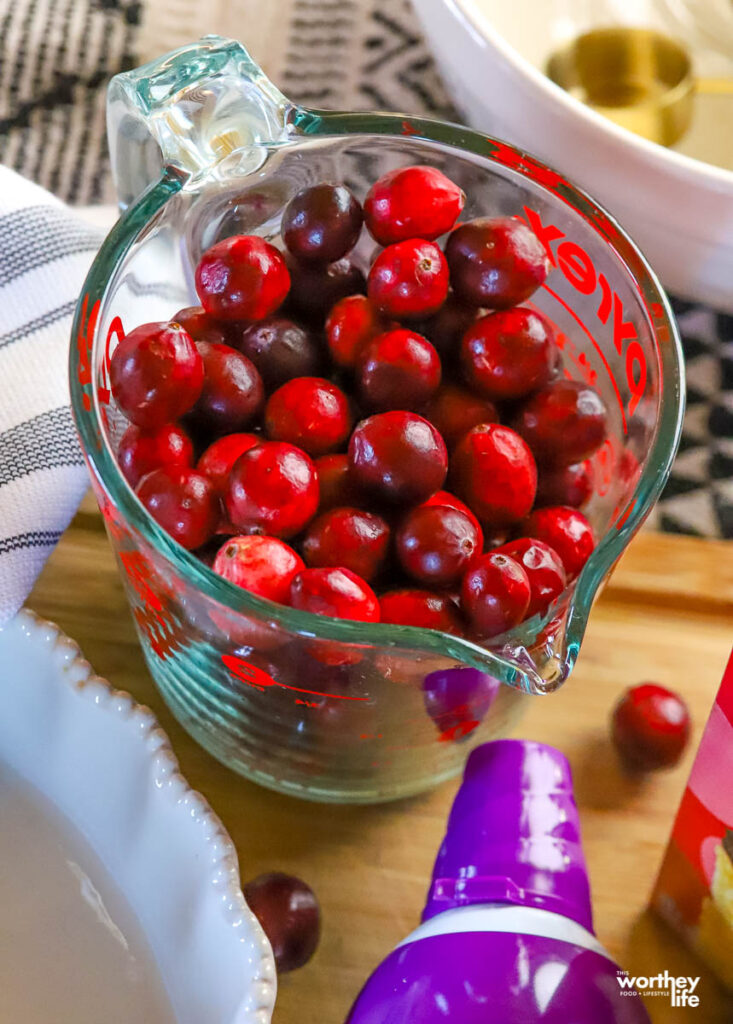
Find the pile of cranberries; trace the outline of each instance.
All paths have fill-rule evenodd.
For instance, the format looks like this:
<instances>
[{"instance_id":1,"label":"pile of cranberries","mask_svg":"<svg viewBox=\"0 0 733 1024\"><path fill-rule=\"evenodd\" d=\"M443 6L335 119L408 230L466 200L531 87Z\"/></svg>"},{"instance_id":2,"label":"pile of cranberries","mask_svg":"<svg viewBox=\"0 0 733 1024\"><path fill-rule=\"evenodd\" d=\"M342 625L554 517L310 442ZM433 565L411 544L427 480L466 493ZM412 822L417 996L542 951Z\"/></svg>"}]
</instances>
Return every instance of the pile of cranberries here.
<instances>
[{"instance_id":1,"label":"pile of cranberries","mask_svg":"<svg viewBox=\"0 0 733 1024\"><path fill-rule=\"evenodd\" d=\"M181 545L211 560L212 541L219 538L212 568L224 578L263 597L320 615L414 625L488 640L545 611L581 570L595 544L591 527L579 508L589 498L593 484L589 460L606 437L606 408L597 390L564 374L552 322L526 302L548 275L547 251L523 220L511 216L458 222L466 197L440 170L412 165L385 174L370 189L362 205L344 184L319 183L296 194L282 216L283 252L259 236L234 236L215 243L201 258L194 277L201 306L181 310L170 322L144 324L125 336L112 356L110 373L113 398L130 423L118 446L119 467L151 515ZM366 275L350 254L365 228L380 247Z\"/></svg>"}]
</instances>

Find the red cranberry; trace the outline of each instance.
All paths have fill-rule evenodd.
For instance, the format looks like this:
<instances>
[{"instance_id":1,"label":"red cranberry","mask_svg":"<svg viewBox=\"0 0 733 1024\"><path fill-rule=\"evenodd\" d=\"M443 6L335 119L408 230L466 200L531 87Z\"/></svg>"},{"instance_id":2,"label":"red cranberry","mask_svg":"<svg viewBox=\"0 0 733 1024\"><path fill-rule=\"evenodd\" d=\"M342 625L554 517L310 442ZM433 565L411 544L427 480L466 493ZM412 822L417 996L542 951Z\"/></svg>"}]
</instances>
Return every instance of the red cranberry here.
<instances>
[{"instance_id":1,"label":"red cranberry","mask_svg":"<svg viewBox=\"0 0 733 1024\"><path fill-rule=\"evenodd\" d=\"M375 409L412 409L422 406L431 396L439 386L441 377L441 364L436 350L426 339L412 331L400 328L379 335L367 344L361 355L359 374L360 393L366 403Z\"/></svg>"},{"instance_id":2,"label":"red cranberry","mask_svg":"<svg viewBox=\"0 0 733 1024\"><path fill-rule=\"evenodd\" d=\"M302 261L318 263L331 263L344 257L356 244L362 227L363 217L361 206L346 186L322 183L302 189L290 200L283 213L281 233L286 246L295 257Z\"/></svg>"},{"instance_id":3,"label":"red cranberry","mask_svg":"<svg viewBox=\"0 0 733 1024\"><path fill-rule=\"evenodd\" d=\"M470 304L495 309L505 309L525 301L546 279L550 266L545 249L533 231L520 219L514 217L479 218L460 225L451 233L446 245L446 258L450 269L451 283L458 296Z\"/></svg>"},{"instance_id":4,"label":"red cranberry","mask_svg":"<svg viewBox=\"0 0 733 1024\"><path fill-rule=\"evenodd\" d=\"M286 441L298 446L313 456L322 455L344 444L349 436L351 421L348 399L341 389L326 379L311 377L300 377L287 382L271 395L265 410L265 426L268 436L274 440Z\"/></svg>"},{"instance_id":5,"label":"red cranberry","mask_svg":"<svg viewBox=\"0 0 733 1024\"><path fill-rule=\"evenodd\" d=\"M231 473L225 503L227 514L234 526L245 533L264 533L287 538L299 532L315 514L318 503L318 483L314 464L304 452L290 444L270 441L264 442L249 450L237 460Z\"/></svg>"},{"instance_id":6,"label":"red cranberry","mask_svg":"<svg viewBox=\"0 0 733 1024\"><path fill-rule=\"evenodd\" d=\"M476 319L478 312L474 307L468 306L453 293L449 292L447 299L441 308L432 317L415 322L415 329L430 340L445 363L455 363L460 354L461 341L465 333Z\"/></svg>"},{"instance_id":7,"label":"red cranberry","mask_svg":"<svg viewBox=\"0 0 733 1024\"><path fill-rule=\"evenodd\" d=\"M439 490L421 504L426 507L437 506L443 506L458 510L464 514L471 522L478 535L478 551L483 550L484 540L484 536L481 525L475 515L467 505L454 495L447 491Z\"/></svg>"},{"instance_id":8,"label":"red cranberry","mask_svg":"<svg viewBox=\"0 0 733 1024\"><path fill-rule=\"evenodd\" d=\"M165 323L149 323L136 328L121 341L112 356L110 366L110 376L112 393L121 411L131 422L146 430L153 429L174 421L187 412L194 405L202 389L204 377L203 361L191 337L183 328Z\"/></svg>"},{"instance_id":9,"label":"red cranberry","mask_svg":"<svg viewBox=\"0 0 733 1024\"><path fill-rule=\"evenodd\" d=\"M413 626L417 628L432 629L458 636L464 635L464 627L458 609L448 594L436 593L428 590L412 589L402 589L385 593L380 597L381 620L384 623Z\"/></svg>"},{"instance_id":10,"label":"red cranberry","mask_svg":"<svg viewBox=\"0 0 733 1024\"><path fill-rule=\"evenodd\" d=\"M418 582L425 585L440 588L457 582L466 570L472 558L481 552L479 533L470 518L454 507L435 505L421 505L407 514L400 527L396 537L396 549L398 558L405 572Z\"/></svg>"},{"instance_id":11,"label":"red cranberry","mask_svg":"<svg viewBox=\"0 0 733 1024\"><path fill-rule=\"evenodd\" d=\"M222 320L260 320L275 312L287 296L290 285L290 276L283 257L277 249L262 238L254 235L236 235L214 244L201 258L195 273L196 288L203 307L210 316Z\"/></svg>"},{"instance_id":12,"label":"red cranberry","mask_svg":"<svg viewBox=\"0 0 733 1024\"><path fill-rule=\"evenodd\" d=\"M271 389L279 386L288 380L300 376L312 376L320 369L322 359L318 346L310 333L303 327L283 317L270 317L256 323L244 326L235 345L254 363L267 387Z\"/></svg>"},{"instance_id":13,"label":"red cranberry","mask_svg":"<svg viewBox=\"0 0 733 1024\"><path fill-rule=\"evenodd\" d=\"M118 463L123 475L130 485L134 488L142 477L156 469L166 466L175 466L190 467L193 462L193 444L185 431L175 424L167 424L151 431L144 431L134 425L129 426L120 440L117 455Z\"/></svg>"},{"instance_id":14,"label":"red cranberry","mask_svg":"<svg viewBox=\"0 0 733 1024\"><path fill-rule=\"evenodd\" d=\"M440 432L449 448L453 448L466 434L471 428L485 423L498 422L498 412L495 405L490 400L479 397L466 389L449 383L444 383L435 395L427 409L425 415Z\"/></svg>"},{"instance_id":15,"label":"red cranberry","mask_svg":"<svg viewBox=\"0 0 733 1024\"><path fill-rule=\"evenodd\" d=\"M563 505L578 508L587 502L593 491L593 463L587 460L583 462L558 468L538 467L538 486L536 500L537 506L554 505Z\"/></svg>"},{"instance_id":16,"label":"red cranberry","mask_svg":"<svg viewBox=\"0 0 733 1024\"><path fill-rule=\"evenodd\" d=\"M326 334L329 350L335 364L344 368L352 368L356 366L359 354L365 345L369 341L384 329L384 324L378 312L368 298L362 295L350 295L340 300L332 309L326 322Z\"/></svg>"},{"instance_id":17,"label":"red cranberry","mask_svg":"<svg viewBox=\"0 0 733 1024\"><path fill-rule=\"evenodd\" d=\"M229 344L229 338L224 325L220 324L209 316L201 306L194 306L181 309L171 318L171 322L183 327L195 342L206 342L212 344Z\"/></svg>"},{"instance_id":18,"label":"red cranberry","mask_svg":"<svg viewBox=\"0 0 733 1024\"><path fill-rule=\"evenodd\" d=\"M417 238L396 243L383 250L372 265L368 279L368 295L377 308L385 314L397 318L422 317L429 316L437 311L447 299L449 280L448 267L442 252L436 244Z\"/></svg>"},{"instance_id":19,"label":"red cranberry","mask_svg":"<svg viewBox=\"0 0 733 1024\"><path fill-rule=\"evenodd\" d=\"M364 294L366 290L366 281L362 270L354 263L347 259L341 259L324 267L320 266L310 266L290 261L291 285L289 304L300 316L317 325L322 325L327 315L336 303L345 297L354 294Z\"/></svg>"},{"instance_id":20,"label":"red cranberry","mask_svg":"<svg viewBox=\"0 0 733 1024\"><path fill-rule=\"evenodd\" d=\"M317 459L315 465L318 476L320 499L318 508L322 511L339 506L357 506L361 504L361 495L350 471L348 454L330 454Z\"/></svg>"},{"instance_id":21,"label":"red cranberry","mask_svg":"<svg viewBox=\"0 0 733 1024\"><path fill-rule=\"evenodd\" d=\"M302 544L303 557L309 567L345 567L369 582L375 578L384 566L388 555L390 539L390 529L386 521L378 515L351 507L338 507L324 513L311 523Z\"/></svg>"},{"instance_id":22,"label":"red cranberry","mask_svg":"<svg viewBox=\"0 0 733 1024\"><path fill-rule=\"evenodd\" d=\"M530 602L527 612L528 618L538 614L543 616L555 599L564 591L567 582L565 570L558 554L544 542L531 538L520 538L495 549L497 553L506 554L513 558L524 568L529 580L531 592Z\"/></svg>"},{"instance_id":23,"label":"red cranberry","mask_svg":"<svg viewBox=\"0 0 733 1024\"><path fill-rule=\"evenodd\" d=\"M585 516L575 509L563 505L536 509L532 513L521 525L521 535L545 542L558 554L563 564L569 582L577 576L585 564L594 548L595 544L592 528Z\"/></svg>"},{"instance_id":24,"label":"red cranberry","mask_svg":"<svg viewBox=\"0 0 733 1024\"><path fill-rule=\"evenodd\" d=\"M283 604L288 604L291 583L296 574L304 568L304 563L298 554L282 541L272 537L251 535L234 537L228 540L220 547L213 564L214 571L230 582L258 596Z\"/></svg>"},{"instance_id":25,"label":"red cranberry","mask_svg":"<svg viewBox=\"0 0 733 1024\"><path fill-rule=\"evenodd\" d=\"M529 513L535 498L537 478L536 464L529 448L519 435L509 428L496 424L482 424L472 429L457 446L452 459L452 471L457 492L485 526L500 526L521 520Z\"/></svg>"},{"instance_id":26,"label":"red cranberry","mask_svg":"<svg viewBox=\"0 0 733 1024\"><path fill-rule=\"evenodd\" d=\"M689 711L686 704L678 694L655 683L644 683L628 689L614 709L612 720L612 738L615 746L623 760L630 769L645 771L672 767L680 761L690 736L691 724Z\"/></svg>"},{"instance_id":27,"label":"red cranberry","mask_svg":"<svg viewBox=\"0 0 733 1024\"><path fill-rule=\"evenodd\" d=\"M490 638L506 632L519 624L526 617L531 597L531 586L525 569L513 558L505 554L492 552L482 555L474 561L464 577L462 588L462 604L471 621L473 627L479 635Z\"/></svg>"},{"instance_id":28,"label":"red cranberry","mask_svg":"<svg viewBox=\"0 0 733 1024\"><path fill-rule=\"evenodd\" d=\"M464 374L469 384L486 397L499 401L522 398L548 383L553 377L556 351L553 326L543 315L527 308L520 307L494 312L482 317L471 326L463 338L461 356Z\"/></svg>"},{"instance_id":29,"label":"red cranberry","mask_svg":"<svg viewBox=\"0 0 733 1024\"><path fill-rule=\"evenodd\" d=\"M410 412L392 411L375 415L359 423L352 434L349 444L350 469L358 486L389 502L401 504L419 503L443 485L447 471L447 452L441 436L427 420Z\"/></svg>"},{"instance_id":30,"label":"red cranberry","mask_svg":"<svg viewBox=\"0 0 733 1024\"><path fill-rule=\"evenodd\" d=\"M377 597L367 583L355 573L344 567L305 568L292 581L290 591L290 601L294 608L319 615L365 622L375 622L379 620L379 603Z\"/></svg>"},{"instance_id":31,"label":"red cranberry","mask_svg":"<svg viewBox=\"0 0 733 1024\"><path fill-rule=\"evenodd\" d=\"M433 240L451 229L462 211L466 198L464 192L438 169L430 166L415 165L392 170L378 179L370 189L365 200L364 213L368 230L382 246L413 238Z\"/></svg>"},{"instance_id":32,"label":"red cranberry","mask_svg":"<svg viewBox=\"0 0 733 1024\"><path fill-rule=\"evenodd\" d=\"M232 433L219 438L210 445L201 455L196 466L197 470L209 478L219 494L223 495L226 490L231 470L240 456L261 442L262 438L250 433Z\"/></svg>"},{"instance_id":33,"label":"red cranberry","mask_svg":"<svg viewBox=\"0 0 733 1024\"><path fill-rule=\"evenodd\" d=\"M552 383L531 397L522 408L514 424L515 429L526 440L539 462L554 466L562 466L582 461L594 453L605 440L607 428L607 409L600 395L593 387L573 380L561 379Z\"/></svg>"},{"instance_id":34,"label":"red cranberry","mask_svg":"<svg viewBox=\"0 0 733 1024\"><path fill-rule=\"evenodd\" d=\"M192 411L193 419L206 430L218 433L238 431L249 425L261 409L264 401L264 387L260 376L253 363L245 356L231 346L209 344L204 342L197 345L204 362L204 384L199 398Z\"/></svg>"},{"instance_id":35,"label":"red cranberry","mask_svg":"<svg viewBox=\"0 0 733 1024\"><path fill-rule=\"evenodd\" d=\"M149 513L170 536L185 548L190 550L201 547L214 535L220 512L219 501L214 488L207 477L193 469L186 467L166 466L153 471L141 480L136 489L137 496Z\"/></svg>"},{"instance_id":36,"label":"red cranberry","mask_svg":"<svg viewBox=\"0 0 733 1024\"><path fill-rule=\"evenodd\" d=\"M250 908L257 918L271 944L278 972L285 973L301 967L309 961L317 948L320 936L320 909L312 889L299 878L278 872L262 874L242 887L245 897Z\"/></svg>"}]
</instances>

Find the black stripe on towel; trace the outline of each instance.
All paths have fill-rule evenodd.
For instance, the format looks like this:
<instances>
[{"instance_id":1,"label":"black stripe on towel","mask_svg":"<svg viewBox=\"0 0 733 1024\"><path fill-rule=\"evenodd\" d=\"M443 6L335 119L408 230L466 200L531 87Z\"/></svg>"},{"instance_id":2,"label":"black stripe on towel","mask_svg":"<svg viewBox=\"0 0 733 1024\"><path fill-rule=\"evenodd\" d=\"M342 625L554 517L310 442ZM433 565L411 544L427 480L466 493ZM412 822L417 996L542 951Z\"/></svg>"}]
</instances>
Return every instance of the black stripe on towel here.
<instances>
[{"instance_id":1,"label":"black stripe on towel","mask_svg":"<svg viewBox=\"0 0 733 1024\"><path fill-rule=\"evenodd\" d=\"M26 533L20 534L0 540L0 555L18 550L32 548L40 548L53 547L58 541L62 535L62 531L31 531Z\"/></svg>"},{"instance_id":2,"label":"black stripe on towel","mask_svg":"<svg viewBox=\"0 0 733 1024\"><path fill-rule=\"evenodd\" d=\"M70 409L66 407L60 407L40 414L9 429L0 436L0 486L21 478L35 471L64 466L83 465L83 459L76 436Z\"/></svg>"},{"instance_id":3,"label":"black stripe on towel","mask_svg":"<svg viewBox=\"0 0 733 1024\"><path fill-rule=\"evenodd\" d=\"M23 339L51 324L55 323L67 316L72 314L78 301L74 299L32 320L20 325L12 331L0 336L0 350L8 345Z\"/></svg>"}]
</instances>

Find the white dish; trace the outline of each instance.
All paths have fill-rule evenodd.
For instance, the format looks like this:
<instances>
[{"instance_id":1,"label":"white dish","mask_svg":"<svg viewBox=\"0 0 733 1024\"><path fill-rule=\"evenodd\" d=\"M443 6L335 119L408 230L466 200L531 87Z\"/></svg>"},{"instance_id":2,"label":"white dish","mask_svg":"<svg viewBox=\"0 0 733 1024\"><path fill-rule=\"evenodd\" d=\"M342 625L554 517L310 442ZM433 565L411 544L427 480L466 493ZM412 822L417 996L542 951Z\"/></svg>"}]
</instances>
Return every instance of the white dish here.
<instances>
[{"instance_id":1,"label":"white dish","mask_svg":"<svg viewBox=\"0 0 733 1024\"><path fill-rule=\"evenodd\" d=\"M647 141L605 119L548 79L540 69L542 57L548 54L552 34L562 29L556 4L540 0L420 0L414 5L455 101L473 126L516 144L549 163L604 204L640 246L667 288L678 294L733 313L733 173ZM641 0L622 0L624 13L643 15L646 3ZM730 125L718 125L718 131L730 134Z\"/></svg>"},{"instance_id":2,"label":"white dish","mask_svg":"<svg viewBox=\"0 0 733 1024\"><path fill-rule=\"evenodd\" d=\"M205 800L183 778L167 738L151 712L95 675L77 647L54 626L23 610L0 634L0 829L5 830L0 845L0 891L6 899L0 919L0 970L12 973L13 1018L31 1024L99 1024L99 1020L157 1024L269 1024L276 991L275 965L269 943L241 893L236 853L231 840ZM39 962L27 964L24 979L20 946L35 950ZM24 997L35 1017L17 1010ZM0 1002L7 1009L8 973ZM102 1015L99 1009L104 998L113 1001Z\"/></svg>"}]
</instances>

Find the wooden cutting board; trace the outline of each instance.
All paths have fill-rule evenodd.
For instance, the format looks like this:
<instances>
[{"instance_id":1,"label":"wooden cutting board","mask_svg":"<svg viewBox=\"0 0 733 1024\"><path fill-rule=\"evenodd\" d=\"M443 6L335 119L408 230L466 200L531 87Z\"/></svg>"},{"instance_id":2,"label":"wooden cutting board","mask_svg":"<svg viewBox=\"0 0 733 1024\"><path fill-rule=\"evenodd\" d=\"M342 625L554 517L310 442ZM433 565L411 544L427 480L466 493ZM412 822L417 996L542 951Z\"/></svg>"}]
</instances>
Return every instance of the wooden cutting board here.
<instances>
[{"instance_id":1,"label":"wooden cutting board","mask_svg":"<svg viewBox=\"0 0 733 1024\"><path fill-rule=\"evenodd\" d=\"M662 997L646 1001L654 1023L731 1024L733 1009L708 973L644 911L697 745L733 642L733 545L644 532L633 543L595 607L576 670L558 695L535 699L516 734L557 745L571 758L594 897L596 930L603 944L634 975L664 972L701 975L699 1008L672 1010ZM229 772L193 743L172 718L147 674L101 519L88 499L51 557L27 604L77 640L96 671L153 708L172 740L186 776L209 800L237 843L243 879L273 868L299 874L314 887L323 907L323 935L319 951L309 966L281 979L274 1024L341 1024L353 998L374 966L416 926L457 781L446 783L431 793L390 805L351 808L311 804L266 791ZM681 766L636 782L621 774L608 741L608 714L622 689L643 680L655 680L678 689L689 702L695 720L694 740Z\"/></svg>"}]
</instances>

